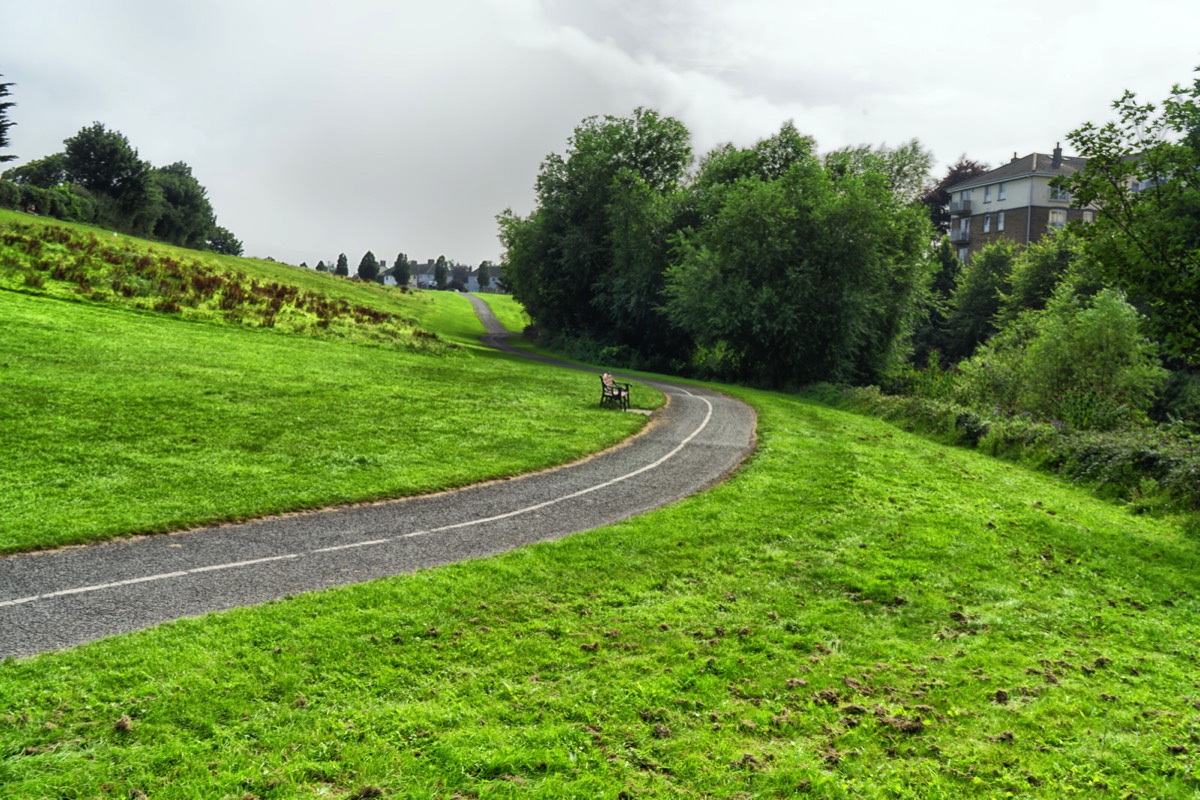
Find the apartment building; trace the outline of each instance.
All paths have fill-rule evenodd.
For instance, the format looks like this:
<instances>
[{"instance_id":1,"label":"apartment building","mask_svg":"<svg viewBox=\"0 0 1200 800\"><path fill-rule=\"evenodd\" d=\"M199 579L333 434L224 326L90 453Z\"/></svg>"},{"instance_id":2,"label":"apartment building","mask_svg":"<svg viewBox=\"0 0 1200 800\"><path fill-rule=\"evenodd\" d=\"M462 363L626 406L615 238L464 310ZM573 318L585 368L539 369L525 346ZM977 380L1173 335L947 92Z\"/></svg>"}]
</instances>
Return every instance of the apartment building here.
<instances>
[{"instance_id":1,"label":"apartment building","mask_svg":"<svg viewBox=\"0 0 1200 800\"><path fill-rule=\"evenodd\" d=\"M1023 157L1014 156L1010 163L946 188L951 195L951 220L950 239L964 263L984 246L1004 236L1025 245L1034 242L1051 230L1062 228L1069 220L1091 221L1095 209L1073 207L1069 193L1049 186L1053 178L1070 174L1084 167L1086 159L1062 155L1061 146L1056 146L1051 154L1033 153Z\"/></svg>"}]
</instances>

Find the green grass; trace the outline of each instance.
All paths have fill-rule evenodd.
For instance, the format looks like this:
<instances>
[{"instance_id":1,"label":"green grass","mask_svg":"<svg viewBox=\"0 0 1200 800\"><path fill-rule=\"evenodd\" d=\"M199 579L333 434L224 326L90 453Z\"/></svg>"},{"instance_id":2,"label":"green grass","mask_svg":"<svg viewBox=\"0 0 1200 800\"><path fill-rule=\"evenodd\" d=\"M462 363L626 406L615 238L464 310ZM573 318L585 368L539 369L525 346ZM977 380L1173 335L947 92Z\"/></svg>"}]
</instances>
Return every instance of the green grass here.
<instances>
[{"instance_id":1,"label":"green grass","mask_svg":"<svg viewBox=\"0 0 1200 800\"><path fill-rule=\"evenodd\" d=\"M486 302L502 325L510 331L518 333L522 332L526 326L530 324L531 320L524 308L509 295L490 293L477 293L477 296Z\"/></svg>"},{"instance_id":2,"label":"green grass","mask_svg":"<svg viewBox=\"0 0 1200 800\"><path fill-rule=\"evenodd\" d=\"M778 394L735 390L758 409L761 449L726 485L635 520L507 555L175 623L47 656L0 664L0 783L11 797L293 798L412 797L1192 797L1198 794L1200 607L1196 594L1197 542L1168 522L1135 517L1061 482L965 451L940 447L882 423Z\"/></svg>"},{"instance_id":3,"label":"green grass","mask_svg":"<svg viewBox=\"0 0 1200 800\"><path fill-rule=\"evenodd\" d=\"M122 238L121 251L109 253L88 230L35 224L14 229L11 212L0 220L0 553L59 546L332 505L426 493L564 463L622 440L644 424L644 416L615 414L596 408L594 379L569 371L549 370L480 346L482 328L465 297L449 292L407 293L268 262L224 258ZM232 321L208 299L187 290L196 275L273 292L256 296L251 290ZM139 286L130 296L107 289L115 279ZM167 297L179 298L179 311L153 310ZM646 388L638 395L653 407L660 396ZM23 275L41 275L40 285L26 285ZM273 297L291 297L270 314ZM324 313L332 323L325 328L314 324ZM265 313L277 324L261 325Z\"/></svg>"}]
</instances>

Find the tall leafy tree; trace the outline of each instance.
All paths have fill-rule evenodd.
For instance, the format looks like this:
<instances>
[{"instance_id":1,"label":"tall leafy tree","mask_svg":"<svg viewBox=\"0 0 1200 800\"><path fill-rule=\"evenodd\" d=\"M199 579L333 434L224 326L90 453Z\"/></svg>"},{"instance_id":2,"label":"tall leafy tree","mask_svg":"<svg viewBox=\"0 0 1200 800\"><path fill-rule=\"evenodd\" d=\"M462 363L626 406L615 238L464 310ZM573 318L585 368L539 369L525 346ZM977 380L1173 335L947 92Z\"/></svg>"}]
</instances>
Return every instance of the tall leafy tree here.
<instances>
[{"instance_id":1,"label":"tall leafy tree","mask_svg":"<svg viewBox=\"0 0 1200 800\"><path fill-rule=\"evenodd\" d=\"M671 320L695 338L700 358L725 376L775 385L800 384L818 380L859 380L876 378L897 355L906 331L911 298L927 278L928 227L922 211L904 200L888 175L869 163L852 169L841 163L830 171L817 155L812 141L787 124L774 136L749 149L719 148L703 161L694 188L696 214L701 223L678 236L677 261L667 270L667 311Z\"/></svg>"},{"instance_id":2,"label":"tall leafy tree","mask_svg":"<svg viewBox=\"0 0 1200 800\"><path fill-rule=\"evenodd\" d=\"M444 290L448 287L449 271L449 267L446 259L444 255L439 255L435 263L434 272L435 289Z\"/></svg>"},{"instance_id":3,"label":"tall leafy tree","mask_svg":"<svg viewBox=\"0 0 1200 800\"><path fill-rule=\"evenodd\" d=\"M195 179L189 166L181 161L168 166L153 169L152 175L161 196L160 212L154 226L154 235L169 242L186 247L201 247L209 238L216 225L215 216L205 188Z\"/></svg>"},{"instance_id":4,"label":"tall leafy tree","mask_svg":"<svg viewBox=\"0 0 1200 800\"><path fill-rule=\"evenodd\" d=\"M1112 283L1126 291L1132 303L1147 312L1152 330L1161 339L1170 355L1190 366L1200 364L1200 249L1200 77L1189 86L1176 86L1161 104L1141 103L1132 92L1127 92L1113 104L1119 118L1100 127L1088 122L1067 136L1087 164L1062 183L1072 192L1076 206L1096 205L1096 222L1081 229L1096 261Z\"/></svg>"},{"instance_id":5,"label":"tall leafy tree","mask_svg":"<svg viewBox=\"0 0 1200 800\"><path fill-rule=\"evenodd\" d=\"M939 241L930 256L932 264L932 275L929 284L917 298L919 319L913 334L913 360L919 364L927 363L931 353L946 354L948 347L946 324L952 296L963 266L948 238L944 235Z\"/></svg>"},{"instance_id":6,"label":"tall leafy tree","mask_svg":"<svg viewBox=\"0 0 1200 800\"><path fill-rule=\"evenodd\" d=\"M150 165L141 159L123 134L106 129L102 123L97 122L64 141L66 175L69 180L110 201L102 211L107 221L128 227L136 232L152 232L160 206L161 193L152 176Z\"/></svg>"},{"instance_id":7,"label":"tall leafy tree","mask_svg":"<svg viewBox=\"0 0 1200 800\"><path fill-rule=\"evenodd\" d=\"M400 252L397 256L393 267L392 274L398 286L407 286L411 278L411 268L407 254Z\"/></svg>"},{"instance_id":8,"label":"tall leafy tree","mask_svg":"<svg viewBox=\"0 0 1200 800\"><path fill-rule=\"evenodd\" d=\"M373 252L368 250L362 257L358 266L357 277L361 280L371 282L375 281L379 274L380 269L378 261Z\"/></svg>"},{"instance_id":9,"label":"tall leafy tree","mask_svg":"<svg viewBox=\"0 0 1200 800\"><path fill-rule=\"evenodd\" d=\"M921 146L918 140L914 139L894 148L883 146L873 148L865 145L840 149L825 155L824 162L827 170L833 173L846 172L860 173L875 172L885 175L892 191L905 202L918 199L925 190L933 160L932 154Z\"/></svg>"},{"instance_id":10,"label":"tall leafy tree","mask_svg":"<svg viewBox=\"0 0 1200 800\"><path fill-rule=\"evenodd\" d=\"M341 253L338 257L334 271L334 274L345 277L349 275L348 261L345 254Z\"/></svg>"},{"instance_id":11,"label":"tall leafy tree","mask_svg":"<svg viewBox=\"0 0 1200 800\"><path fill-rule=\"evenodd\" d=\"M640 107L630 117L590 117L576 127L565 154L550 154L543 162L536 182L537 208L526 218L507 211L498 217L505 251L504 272L506 283L541 328L556 335L649 349L649 337L669 326L660 311L667 249L665 236L655 240L653 249L641 252L635 242L645 241L644 230L632 224L647 196L669 195L678 191L692 158L688 132L681 122ZM642 271L641 279L626 275L630 268Z\"/></svg>"},{"instance_id":12,"label":"tall leafy tree","mask_svg":"<svg viewBox=\"0 0 1200 800\"><path fill-rule=\"evenodd\" d=\"M490 272L494 265L490 260L485 260L480 263L477 273L479 288L482 290L489 288L491 276Z\"/></svg>"},{"instance_id":13,"label":"tall leafy tree","mask_svg":"<svg viewBox=\"0 0 1200 800\"><path fill-rule=\"evenodd\" d=\"M0 150L9 147L9 137L8 132L15 123L8 120L8 110L16 105L13 101L3 100L10 95L10 89L14 84L10 82L0 82ZM0 163L11 161L17 157L12 154L6 154L0 153Z\"/></svg>"},{"instance_id":14,"label":"tall leafy tree","mask_svg":"<svg viewBox=\"0 0 1200 800\"><path fill-rule=\"evenodd\" d=\"M1009 290L1013 263L1018 253L1018 246L1010 239L1001 239L980 250L963 269L957 280L946 321L947 335L947 355L955 360L969 356L976 348L998 330L997 318L1004 296Z\"/></svg>"},{"instance_id":15,"label":"tall leafy tree","mask_svg":"<svg viewBox=\"0 0 1200 800\"><path fill-rule=\"evenodd\" d=\"M207 248L216 253L227 255L239 256L243 254L243 244L227 229L218 225L213 228L207 241Z\"/></svg>"}]
</instances>

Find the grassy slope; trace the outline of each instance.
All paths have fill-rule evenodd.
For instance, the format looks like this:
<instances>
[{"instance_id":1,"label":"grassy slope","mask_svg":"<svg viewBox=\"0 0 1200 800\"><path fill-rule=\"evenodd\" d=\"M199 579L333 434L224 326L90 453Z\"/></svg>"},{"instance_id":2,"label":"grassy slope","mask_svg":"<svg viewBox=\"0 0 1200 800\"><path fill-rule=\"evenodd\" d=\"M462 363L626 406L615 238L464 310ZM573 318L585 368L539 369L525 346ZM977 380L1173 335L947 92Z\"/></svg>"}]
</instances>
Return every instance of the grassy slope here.
<instances>
[{"instance_id":1,"label":"grassy slope","mask_svg":"<svg viewBox=\"0 0 1200 800\"><path fill-rule=\"evenodd\" d=\"M510 331L521 332L531 321L524 308L509 295L489 293L477 293L479 297L487 303L500 322Z\"/></svg>"},{"instance_id":2,"label":"grassy slope","mask_svg":"<svg viewBox=\"0 0 1200 800\"><path fill-rule=\"evenodd\" d=\"M41 289L24 288L21 253L0 255L0 328L0 554L333 504L422 493L562 463L622 439L644 423L644 417L599 412L594 405L594 381L577 373L549 370L502 356L477 344L482 329L465 298L451 293L403 293L278 264L200 254L123 239L120 247L181 260L198 258L218 270L244 272L247 280L278 281L395 315L438 331L439 340L418 336L409 347L408 327L396 327L395 344L353 324L304 335L225 321L199 308L185 308L183 316L146 311L156 298L107 296L102 303L80 298L72 282L53 280L44 269ZM0 214L0 233L17 216Z\"/></svg>"},{"instance_id":3,"label":"grassy slope","mask_svg":"<svg viewBox=\"0 0 1200 800\"><path fill-rule=\"evenodd\" d=\"M941 448L877 421L827 409L792 397L737 390L759 410L761 449L729 484L627 523L495 558L181 622L0 668L0 783L14 796L187 797L486 797L790 797L924 797L1194 797L1200 728L1196 679L1200 608L1195 592L1198 544L1169 523L1130 516L1060 482L968 452Z\"/></svg>"}]
</instances>

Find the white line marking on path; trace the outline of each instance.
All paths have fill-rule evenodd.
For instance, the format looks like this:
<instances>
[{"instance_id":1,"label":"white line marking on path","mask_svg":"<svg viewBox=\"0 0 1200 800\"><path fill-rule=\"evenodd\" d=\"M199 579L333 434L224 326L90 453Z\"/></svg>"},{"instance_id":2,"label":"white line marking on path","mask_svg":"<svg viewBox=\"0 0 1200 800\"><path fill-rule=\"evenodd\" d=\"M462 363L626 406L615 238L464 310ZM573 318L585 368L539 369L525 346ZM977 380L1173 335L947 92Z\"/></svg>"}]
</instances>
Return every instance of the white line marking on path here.
<instances>
[{"instance_id":1,"label":"white line marking on path","mask_svg":"<svg viewBox=\"0 0 1200 800\"><path fill-rule=\"evenodd\" d=\"M309 551L213 565L63 590L8 600L0 602L0 608L25 604L58 597L88 593L130 585L182 577L189 575L250 566L269 562L296 559L306 555L332 552L386 543L499 521L529 513L601 490L657 468L680 452L707 427L713 414L713 404L708 399L683 389L684 394L699 399L707 405L707 412L701 424L668 453L651 463L625 474L596 485L556 498L508 512L426 530L416 531L396 536L316 549Z\"/></svg>"}]
</instances>

